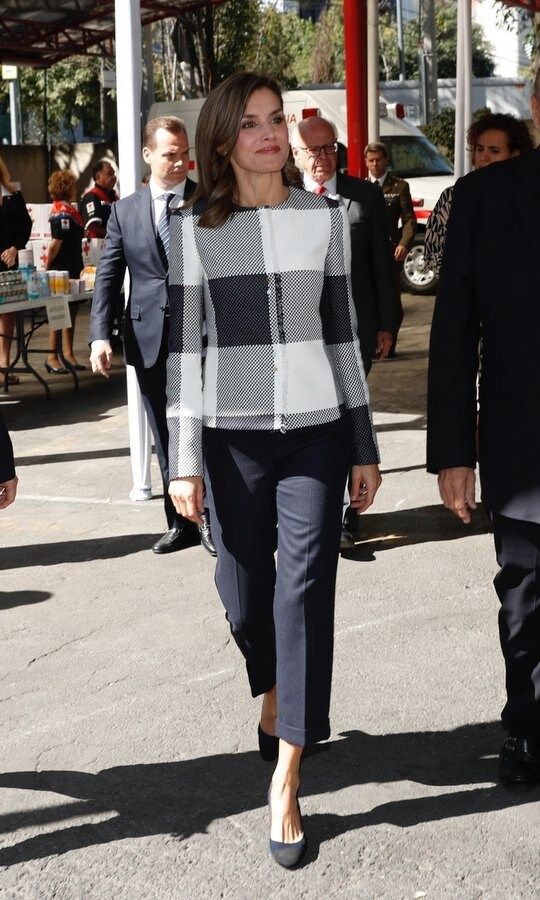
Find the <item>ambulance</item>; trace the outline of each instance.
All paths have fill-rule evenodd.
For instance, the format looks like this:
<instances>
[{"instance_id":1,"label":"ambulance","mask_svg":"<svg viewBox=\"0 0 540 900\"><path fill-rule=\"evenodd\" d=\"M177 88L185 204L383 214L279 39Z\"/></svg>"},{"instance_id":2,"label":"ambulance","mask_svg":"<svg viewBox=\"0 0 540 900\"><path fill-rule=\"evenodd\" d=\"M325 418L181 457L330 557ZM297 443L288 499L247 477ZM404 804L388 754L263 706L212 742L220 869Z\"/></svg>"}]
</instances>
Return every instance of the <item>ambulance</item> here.
<instances>
[{"instance_id":1,"label":"ambulance","mask_svg":"<svg viewBox=\"0 0 540 900\"><path fill-rule=\"evenodd\" d=\"M410 186L418 227L416 237L403 266L402 286L405 291L423 294L434 294L437 281L435 274L424 265L424 242L426 223L437 200L444 189L454 183L453 169L450 163L419 129L408 121L400 104L387 104L382 99L379 105L380 127L380 138L387 148L391 172L395 175L406 179ZM347 128L346 113L346 92L343 87L312 87L283 93L284 109L289 129L307 116L318 114L331 121L337 128L340 167L346 169ZM205 99L195 99L182 101L154 103L148 116L176 115L183 119L190 139L193 143L198 116Z\"/></svg>"}]
</instances>

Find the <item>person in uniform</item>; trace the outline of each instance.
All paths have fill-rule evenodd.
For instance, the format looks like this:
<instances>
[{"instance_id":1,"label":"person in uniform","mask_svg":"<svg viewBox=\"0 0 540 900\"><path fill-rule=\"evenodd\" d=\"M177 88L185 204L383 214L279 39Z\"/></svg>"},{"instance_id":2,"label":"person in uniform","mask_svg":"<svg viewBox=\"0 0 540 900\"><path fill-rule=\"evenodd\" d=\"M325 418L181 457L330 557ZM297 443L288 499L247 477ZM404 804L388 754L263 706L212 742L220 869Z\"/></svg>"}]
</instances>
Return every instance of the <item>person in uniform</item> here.
<instances>
[{"instance_id":1,"label":"person in uniform","mask_svg":"<svg viewBox=\"0 0 540 900\"><path fill-rule=\"evenodd\" d=\"M85 225L86 235L89 239L97 238L101 239L105 237L108 220L111 212L111 205L119 198L114 189L117 179L116 172L110 163L104 159L95 164L92 170L92 176L94 180L94 185L84 195L81 202L81 210Z\"/></svg>"},{"instance_id":2,"label":"person in uniform","mask_svg":"<svg viewBox=\"0 0 540 900\"><path fill-rule=\"evenodd\" d=\"M106 160L101 160L93 166L92 173L95 185L85 193L81 202L81 210L85 225L85 234L88 239L104 239L106 234L107 226L111 212L112 204L120 198L114 189L117 181L117 175L112 165ZM123 329L124 303L124 294L121 290L111 303L109 329L113 346L122 345L121 336Z\"/></svg>"},{"instance_id":3,"label":"person in uniform","mask_svg":"<svg viewBox=\"0 0 540 900\"><path fill-rule=\"evenodd\" d=\"M386 208L388 232L395 264L394 268L396 297L399 313L398 324L392 347L388 355L394 357L397 336L403 317L401 297L400 277L403 263L410 249L417 230L417 225L408 182L393 175L388 169L388 154L383 142L370 142L366 147L364 153L366 165L369 174L367 179L373 182L378 182L383 192Z\"/></svg>"}]
</instances>

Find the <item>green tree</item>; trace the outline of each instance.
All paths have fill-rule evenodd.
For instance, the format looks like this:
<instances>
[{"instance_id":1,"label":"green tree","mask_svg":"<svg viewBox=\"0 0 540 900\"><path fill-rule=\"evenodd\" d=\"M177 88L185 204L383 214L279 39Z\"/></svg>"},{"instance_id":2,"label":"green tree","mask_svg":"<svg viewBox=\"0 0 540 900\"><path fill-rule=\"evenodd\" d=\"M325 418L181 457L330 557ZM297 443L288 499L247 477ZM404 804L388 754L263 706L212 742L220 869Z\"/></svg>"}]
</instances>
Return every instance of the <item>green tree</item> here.
<instances>
[{"instance_id":1,"label":"green tree","mask_svg":"<svg viewBox=\"0 0 540 900\"><path fill-rule=\"evenodd\" d=\"M456 74L457 40L457 5L449 0L442 0L436 10L437 56L439 78L454 78ZM395 23L388 12L380 19L380 51L379 64L381 80L390 80L399 78L397 51L397 31ZM419 78L419 50L422 46L423 32L422 20L416 18L409 21L404 27L405 76L410 79ZM473 56L472 63L474 77L487 77L493 74L495 65L489 43L485 39L480 25L473 24L472 33Z\"/></svg>"},{"instance_id":2,"label":"green tree","mask_svg":"<svg viewBox=\"0 0 540 900\"><path fill-rule=\"evenodd\" d=\"M83 122L86 133L91 135L101 133L99 93L100 59L92 56L70 57L50 67L46 72L23 66L19 70L24 141L28 143L40 143L44 136L45 77L46 77L47 136L50 141L58 140L66 129L70 131L73 139L76 127ZM0 107L7 109L8 100L6 95L0 92Z\"/></svg>"},{"instance_id":3,"label":"green tree","mask_svg":"<svg viewBox=\"0 0 540 900\"><path fill-rule=\"evenodd\" d=\"M312 81L316 83L332 83L344 81L345 74L343 11L343 3L339 0L330 0L327 8L315 26L316 33L312 58Z\"/></svg>"},{"instance_id":4,"label":"green tree","mask_svg":"<svg viewBox=\"0 0 540 900\"><path fill-rule=\"evenodd\" d=\"M310 20L300 19L297 15L290 13L279 13L272 6L262 11L260 31L252 62L253 68L257 71L262 71L274 77L286 89L294 89L301 83L311 80L312 70L312 57L316 28Z\"/></svg>"}]
</instances>

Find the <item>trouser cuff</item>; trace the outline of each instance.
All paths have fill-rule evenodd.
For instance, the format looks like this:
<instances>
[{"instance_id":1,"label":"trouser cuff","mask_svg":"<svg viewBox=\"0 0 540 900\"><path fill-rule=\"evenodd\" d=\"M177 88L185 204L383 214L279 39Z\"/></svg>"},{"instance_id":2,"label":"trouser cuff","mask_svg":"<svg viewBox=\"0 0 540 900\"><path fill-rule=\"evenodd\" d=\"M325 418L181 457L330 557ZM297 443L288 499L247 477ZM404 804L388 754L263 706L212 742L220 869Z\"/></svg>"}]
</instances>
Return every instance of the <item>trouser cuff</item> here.
<instances>
[{"instance_id":1,"label":"trouser cuff","mask_svg":"<svg viewBox=\"0 0 540 900\"><path fill-rule=\"evenodd\" d=\"M277 718L275 735L288 742L302 747L328 739L330 735L330 724L328 719L321 723L304 729L297 728L287 725L282 722Z\"/></svg>"}]
</instances>

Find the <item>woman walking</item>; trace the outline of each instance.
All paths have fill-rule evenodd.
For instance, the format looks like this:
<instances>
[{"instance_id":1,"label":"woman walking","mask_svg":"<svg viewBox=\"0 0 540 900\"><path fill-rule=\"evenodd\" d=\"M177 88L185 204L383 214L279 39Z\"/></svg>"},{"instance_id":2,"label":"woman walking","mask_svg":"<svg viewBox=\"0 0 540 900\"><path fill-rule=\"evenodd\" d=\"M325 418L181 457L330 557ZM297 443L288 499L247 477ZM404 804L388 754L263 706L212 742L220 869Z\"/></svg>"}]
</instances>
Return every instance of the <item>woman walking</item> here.
<instances>
[{"instance_id":1,"label":"woman walking","mask_svg":"<svg viewBox=\"0 0 540 900\"><path fill-rule=\"evenodd\" d=\"M240 71L212 91L199 116L195 142L200 181L192 205L172 214L170 249L170 351L168 363L168 419L170 439L171 496L179 513L199 523L203 509L203 474L218 552L216 583L233 636L245 658L252 695L263 697L258 733L261 756L277 762L269 791L271 854L279 864L291 868L302 860L306 844L298 802L300 764L303 746L328 738L333 646L334 592L340 540L343 490L349 469L352 506L362 512L370 506L381 481L350 289L348 226L340 204L290 185L286 175L289 143L279 86L270 78ZM203 330L208 344L203 359Z\"/></svg>"}]
</instances>

